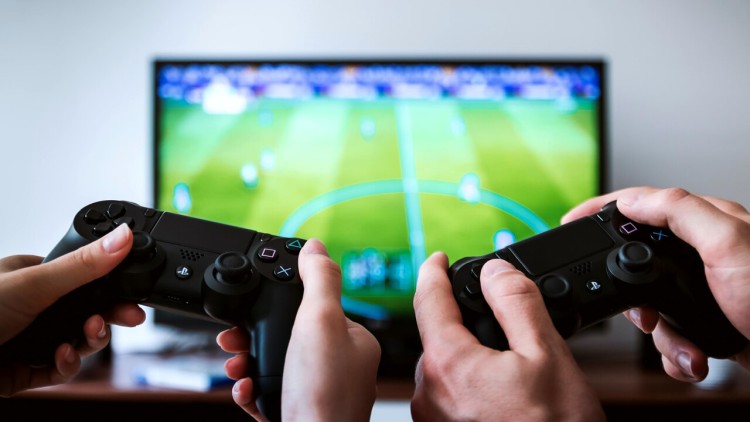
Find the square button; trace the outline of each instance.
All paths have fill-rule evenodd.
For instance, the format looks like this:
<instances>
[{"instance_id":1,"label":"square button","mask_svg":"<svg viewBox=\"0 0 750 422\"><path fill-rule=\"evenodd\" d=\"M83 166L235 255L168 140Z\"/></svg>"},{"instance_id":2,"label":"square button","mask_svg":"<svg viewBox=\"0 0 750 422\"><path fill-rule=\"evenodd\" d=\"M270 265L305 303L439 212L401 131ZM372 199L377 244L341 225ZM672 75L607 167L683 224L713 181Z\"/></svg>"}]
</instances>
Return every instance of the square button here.
<instances>
[{"instance_id":1,"label":"square button","mask_svg":"<svg viewBox=\"0 0 750 422\"><path fill-rule=\"evenodd\" d=\"M271 262L276 260L278 256L278 252L276 249L272 248L262 248L258 253L257 255L262 261L267 262Z\"/></svg>"},{"instance_id":2,"label":"square button","mask_svg":"<svg viewBox=\"0 0 750 422\"><path fill-rule=\"evenodd\" d=\"M638 230L637 226L633 223L632 222L628 222L628 223L623 224L619 229L622 234L629 235L637 231Z\"/></svg>"}]
</instances>

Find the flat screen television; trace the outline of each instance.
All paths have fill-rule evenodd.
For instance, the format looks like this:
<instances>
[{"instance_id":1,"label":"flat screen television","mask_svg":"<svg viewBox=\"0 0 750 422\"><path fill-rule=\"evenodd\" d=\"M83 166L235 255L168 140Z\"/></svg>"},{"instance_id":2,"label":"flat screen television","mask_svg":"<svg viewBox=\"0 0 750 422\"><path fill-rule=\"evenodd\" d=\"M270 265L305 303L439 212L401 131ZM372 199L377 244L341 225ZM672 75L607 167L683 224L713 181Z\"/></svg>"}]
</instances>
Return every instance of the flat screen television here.
<instances>
[{"instance_id":1,"label":"flat screen television","mask_svg":"<svg viewBox=\"0 0 750 422\"><path fill-rule=\"evenodd\" d=\"M561 216L578 202L604 191L606 180L606 68L604 60L534 60L482 59L258 59L236 60L160 59L153 61L153 132L154 206L160 209L288 237L320 238L343 271L342 305L349 317L371 329L383 346L382 375L411 375L421 349L412 306L418 269L429 253L444 250L452 263L462 257L484 254L558 225ZM199 322L156 311L155 323L197 327Z\"/></svg>"}]
</instances>

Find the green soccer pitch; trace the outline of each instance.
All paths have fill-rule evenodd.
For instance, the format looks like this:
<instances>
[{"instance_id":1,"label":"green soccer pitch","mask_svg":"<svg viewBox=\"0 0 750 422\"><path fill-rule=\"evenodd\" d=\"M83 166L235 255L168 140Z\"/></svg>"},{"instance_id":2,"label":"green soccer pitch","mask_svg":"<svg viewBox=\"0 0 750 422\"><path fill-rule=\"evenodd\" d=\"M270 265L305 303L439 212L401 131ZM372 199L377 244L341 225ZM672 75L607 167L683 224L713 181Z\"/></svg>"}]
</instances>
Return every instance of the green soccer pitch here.
<instances>
[{"instance_id":1,"label":"green soccer pitch","mask_svg":"<svg viewBox=\"0 0 750 422\"><path fill-rule=\"evenodd\" d=\"M411 315L416 272L423 260L435 250L445 251L452 262L463 257L487 254L495 249L494 235L500 231L512 234L516 241L558 225L561 215L581 201L598 193L599 145L597 139L597 112L593 100L556 101L515 99L497 100L347 100L316 98L312 100L255 100L244 113L229 115L206 114L200 106L174 101L162 101L161 140L157 151L160 187L156 208L284 236L321 239L344 271L344 306L353 309L371 309L383 315ZM374 284L353 279L363 270L367 250L399 264L398 280L381 280Z\"/></svg>"}]
</instances>

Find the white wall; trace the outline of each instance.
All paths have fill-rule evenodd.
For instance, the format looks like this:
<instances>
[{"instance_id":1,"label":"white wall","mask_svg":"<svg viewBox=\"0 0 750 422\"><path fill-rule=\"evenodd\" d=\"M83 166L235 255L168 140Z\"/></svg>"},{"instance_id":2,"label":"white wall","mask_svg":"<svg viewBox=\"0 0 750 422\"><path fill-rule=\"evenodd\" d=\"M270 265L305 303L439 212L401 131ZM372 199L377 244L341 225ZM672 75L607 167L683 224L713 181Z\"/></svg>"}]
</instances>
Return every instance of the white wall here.
<instances>
[{"instance_id":1,"label":"white wall","mask_svg":"<svg viewBox=\"0 0 750 422\"><path fill-rule=\"evenodd\" d=\"M169 1L133 0L126 2L31 0L0 0L0 181L0 256L18 253L46 254L58 240L79 208L98 199L119 198L150 204L150 133L149 62L154 56L221 57L283 56L529 56L534 57L603 56L610 62L611 188L637 185L682 186L692 190L732 198L750 206L750 83L746 79L750 72L750 1L553 1L516 2L497 0L466 0L459 2L389 0L362 2L347 0L297 1Z\"/></svg>"},{"instance_id":2,"label":"white wall","mask_svg":"<svg viewBox=\"0 0 750 422\"><path fill-rule=\"evenodd\" d=\"M731 198L750 206L750 64L750 1L675 0L647 1L548 0L528 2L497 0L430 1L424 0L218 1L131 0L123 3L92 0L1 0L0 5L0 235L0 256L21 253L46 254L66 231L75 213L84 205L100 199L126 199L148 205L151 201L150 98L149 61L156 56L242 58L246 57L433 56L605 57L609 62L610 82L611 189L634 185L682 186L691 190Z\"/></svg>"}]
</instances>

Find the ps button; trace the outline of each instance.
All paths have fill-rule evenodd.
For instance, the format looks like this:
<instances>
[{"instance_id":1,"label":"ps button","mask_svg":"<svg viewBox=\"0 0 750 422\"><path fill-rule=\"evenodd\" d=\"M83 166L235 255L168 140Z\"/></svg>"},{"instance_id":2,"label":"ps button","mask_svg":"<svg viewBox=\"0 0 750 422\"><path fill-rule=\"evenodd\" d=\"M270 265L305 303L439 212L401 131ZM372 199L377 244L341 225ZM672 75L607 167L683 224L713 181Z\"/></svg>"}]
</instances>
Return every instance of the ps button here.
<instances>
[{"instance_id":1,"label":"ps button","mask_svg":"<svg viewBox=\"0 0 750 422\"><path fill-rule=\"evenodd\" d=\"M129 225L128 226L132 229L134 226L134 219L131 217L122 217L115 220L114 221L115 226L119 226L123 224Z\"/></svg>"},{"instance_id":2,"label":"ps button","mask_svg":"<svg viewBox=\"0 0 750 422\"><path fill-rule=\"evenodd\" d=\"M567 280L558 275L552 274L543 277L539 282L540 289L544 296L551 299L557 299L566 296L570 291L570 286Z\"/></svg>"},{"instance_id":3,"label":"ps button","mask_svg":"<svg viewBox=\"0 0 750 422\"><path fill-rule=\"evenodd\" d=\"M273 248L262 248L258 251L257 255L260 260L264 262L273 262L277 260L278 256L278 251Z\"/></svg>"},{"instance_id":4,"label":"ps button","mask_svg":"<svg viewBox=\"0 0 750 422\"><path fill-rule=\"evenodd\" d=\"M102 222L97 224L93 227L92 232L97 236L102 236L112 231L113 227L111 223L107 222Z\"/></svg>"},{"instance_id":5,"label":"ps button","mask_svg":"<svg viewBox=\"0 0 750 422\"><path fill-rule=\"evenodd\" d=\"M107 210L107 216L112 219L115 219L123 215L125 211L125 209L123 205L118 203L113 203L111 204L110 204Z\"/></svg>"},{"instance_id":6,"label":"ps button","mask_svg":"<svg viewBox=\"0 0 750 422\"><path fill-rule=\"evenodd\" d=\"M585 283L585 289L591 293L598 294L603 289L603 285L599 282L595 280L591 280Z\"/></svg>"},{"instance_id":7,"label":"ps button","mask_svg":"<svg viewBox=\"0 0 750 422\"><path fill-rule=\"evenodd\" d=\"M274 270L274 276L278 279L282 281L286 281L291 280L295 275L295 270L291 267L286 267L282 265L278 265Z\"/></svg>"},{"instance_id":8,"label":"ps button","mask_svg":"<svg viewBox=\"0 0 750 422\"><path fill-rule=\"evenodd\" d=\"M180 267L179 265L175 271L175 274L177 278L183 280L187 279L191 277L193 273L192 268L188 266L181 265Z\"/></svg>"},{"instance_id":9,"label":"ps button","mask_svg":"<svg viewBox=\"0 0 750 422\"><path fill-rule=\"evenodd\" d=\"M299 239L290 239L286 241L285 246L286 251L292 254L297 255L303 246L304 242Z\"/></svg>"},{"instance_id":10,"label":"ps button","mask_svg":"<svg viewBox=\"0 0 750 422\"><path fill-rule=\"evenodd\" d=\"M100 212L95 209L89 209L84 215L83 220L88 224L95 224L100 223L106 221L106 217Z\"/></svg>"}]
</instances>

